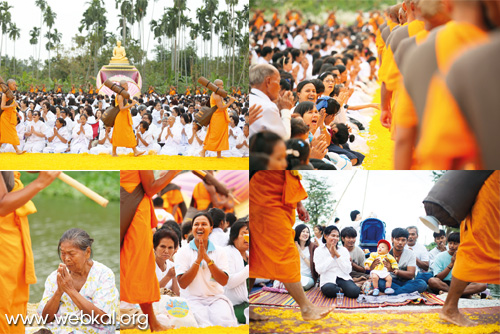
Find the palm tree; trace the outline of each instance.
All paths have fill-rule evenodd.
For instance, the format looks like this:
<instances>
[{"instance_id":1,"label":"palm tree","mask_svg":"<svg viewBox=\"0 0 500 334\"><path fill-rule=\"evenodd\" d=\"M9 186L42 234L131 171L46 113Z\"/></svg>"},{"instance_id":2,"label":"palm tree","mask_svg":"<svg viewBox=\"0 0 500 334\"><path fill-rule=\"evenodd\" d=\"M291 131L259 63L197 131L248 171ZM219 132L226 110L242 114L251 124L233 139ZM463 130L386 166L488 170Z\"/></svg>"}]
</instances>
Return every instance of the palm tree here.
<instances>
[{"instance_id":1,"label":"palm tree","mask_svg":"<svg viewBox=\"0 0 500 334\"><path fill-rule=\"evenodd\" d=\"M19 40L20 34L20 30L15 23L11 23L9 27L9 38L13 40L14 44L14 75L16 75L16 66L15 47L15 43L18 38Z\"/></svg>"},{"instance_id":2,"label":"palm tree","mask_svg":"<svg viewBox=\"0 0 500 334\"><path fill-rule=\"evenodd\" d=\"M130 31L127 27L127 22L133 24L135 21L135 17L133 14L133 5L132 1L128 0L115 0L115 8L120 10L120 16L122 24L121 23L122 45L126 47L126 38L129 34L127 33Z\"/></svg>"},{"instance_id":3,"label":"palm tree","mask_svg":"<svg viewBox=\"0 0 500 334\"><path fill-rule=\"evenodd\" d=\"M51 74L51 61L50 52L55 48L56 44L60 42L62 36L61 32L60 34L56 28L52 33L50 28L49 30L44 37L47 38L46 49L49 53L48 63L49 67L49 73L48 75L50 80Z\"/></svg>"},{"instance_id":4,"label":"palm tree","mask_svg":"<svg viewBox=\"0 0 500 334\"><path fill-rule=\"evenodd\" d=\"M43 28L43 15L47 7L47 3L46 0L36 0L35 3L36 6L40 8L41 13L40 14L40 28L39 35L41 36ZM40 60L41 52L41 44L42 38L40 38L39 43L39 48L38 61Z\"/></svg>"},{"instance_id":5,"label":"palm tree","mask_svg":"<svg viewBox=\"0 0 500 334\"><path fill-rule=\"evenodd\" d=\"M33 44L33 52L34 50L33 57L33 61L35 61L36 57L36 44L38 44L40 33L40 28L34 26L32 30L30 30L30 40L29 42L32 46ZM35 68L33 66L33 72L35 72Z\"/></svg>"},{"instance_id":6,"label":"palm tree","mask_svg":"<svg viewBox=\"0 0 500 334\"><path fill-rule=\"evenodd\" d=\"M206 15L209 19L208 20L211 31L210 46L210 59L212 59L212 48L213 42L212 44L213 37L212 39L213 33L213 20L215 16L215 13L218 7L218 0L204 0L205 5Z\"/></svg>"},{"instance_id":7,"label":"palm tree","mask_svg":"<svg viewBox=\"0 0 500 334\"><path fill-rule=\"evenodd\" d=\"M46 47L49 53L48 60L49 58L49 78L50 80L51 60L50 62L51 55L50 57L51 50L55 47L49 47L47 46L52 44L50 39L52 35L51 31L57 17L57 15L54 11L53 12L51 7L47 5L43 15L44 23L48 26L49 30L44 37L46 37L48 40Z\"/></svg>"},{"instance_id":8,"label":"palm tree","mask_svg":"<svg viewBox=\"0 0 500 334\"><path fill-rule=\"evenodd\" d=\"M3 46L3 38L4 36L8 31L9 26L11 22L11 14L9 10L12 8L6 1L3 1L0 5L0 27L2 35L2 37L0 43L0 67L1 65L2 54Z\"/></svg>"},{"instance_id":9,"label":"palm tree","mask_svg":"<svg viewBox=\"0 0 500 334\"><path fill-rule=\"evenodd\" d=\"M98 72L97 65L98 51L102 44L104 44L104 40L106 36L106 32L105 29L107 24L106 11L103 0L91 0L91 2L86 2L89 6L83 14L83 17L80 23L79 32L81 33L84 28L88 31L88 37L90 41L90 54L92 54L92 48L94 54L92 58L94 63L94 73Z\"/></svg>"},{"instance_id":10,"label":"palm tree","mask_svg":"<svg viewBox=\"0 0 500 334\"><path fill-rule=\"evenodd\" d=\"M141 50L145 49L144 48L143 41L144 40L143 35L143 20L146 15L147 8L148 4L148 0L136 0L136 3L134 9L135 18L138 24L139 39L140 43ZM142 59L141 57L141 61L142 63Z\"/></svg>"},{"instance_id":11,"label":"palm tree","mask_svg":"<svg viewBox=\"0 0 500 334\"><path fill-rule=\"evenodd\" d=\"M230 9L231 19L231 27L232 47L232 69L231 82L231 86L235 85L234 84L234 74L235 76L234 69L234 63L235 43L235 24L234 11L234 7L238 4L238 0L225 0Z\"/></svg>"}]
</instances>

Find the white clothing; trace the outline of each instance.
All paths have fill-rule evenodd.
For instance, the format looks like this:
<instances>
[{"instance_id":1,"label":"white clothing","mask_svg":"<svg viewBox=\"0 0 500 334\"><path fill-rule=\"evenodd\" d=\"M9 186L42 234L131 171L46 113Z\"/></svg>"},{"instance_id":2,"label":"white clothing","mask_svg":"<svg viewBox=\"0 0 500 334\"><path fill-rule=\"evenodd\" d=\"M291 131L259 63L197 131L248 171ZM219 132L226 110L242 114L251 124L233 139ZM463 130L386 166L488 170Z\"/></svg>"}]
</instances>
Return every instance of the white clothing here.
<instances>
[{"instance_id":1,"label":"white clothing","mask_svg":"<svg viewBox=\"0 0 500 334\"><path fill-rule=\"evenodd\" d=\"M434 261L435 257L441 253L441 251L436 247L429 251L429 268L431 268L432 264ZM448 251L448 247L446 244L446 247L444 251Z\"/></svg>"},{"instance_id":2,"label":"white clothing","mask_svg":"<svg viewBox=\"0 0 500 334\"><path fill-rule=\"evenodd\" d=\"M113 128L111 128L108 137L104 143L105 144L97 144L97 146L91 148L89 153L92 154L98 155L99 154L111 154L112 152L112 145L110 141L111 137L112 139ZM99 141L104 139L106 134L105 129L99 132Z\"/></svg>"},{"instance_id":3,"label":"white clothing","mask_svg":"<svg viewBox=\"0 0 500 334\"><path fill-rule=\"evenodd\" d=\"M201 260L200 267L196 275L192 282L184 289L180 288L180 297L188 300L189 306L193 313L200 327L213 326L236 326L237 322L232 303L224 294L224 288L213 279L207 264L205 260ZM194 239L185 247L181 247L177 253L175 259L175 270L177 276L183 275L194 263L197 259L198 255L198 250L195 244ZM223 248L216 247L213 243L209 241L206 249L208 257L213 261L218 268L226 273L230 273L226 254Z\"/></svg>"},{"instance_id":4,"label":"white clothing","mask_svg":"<svg viewBox=\"0 0 500 334\"><path fill-rule=\"evenodd\" d=\"M181 134L181 128L174 124L172 127L166 127L163 130L161 134L161 138L165 140L165 144L160 150L159 154L166 155L177 155L182 147L180 147L182 137ZM170 128L170 129L172 135L167 138L168 130Z\"/></svg>"},{"instance_id":5,"label":"white clothing","mask_svg":"<svg viewBox=\"0 0 500 334\"><path fill-rule=\"evenodd\" d=\"M32 153L42 153L46 141L45 137L41 137L34 134L29 135L27 138L26 143L23 149L27 152ZM32 126L34 131L39 132L45 134L47 130L47 127L45 123L40 120L36 122L29 122L27 126L27 130L25 131L30 131Z\"/></svg>"},{"instance_id":6,"label":"white clothing","mask_svg":"<svg viewBox=\"0 0 500 334\"><path fill-rule=\"evenodd\" d=\"M174 220L175 222L175 219L173 215L162 208L155 208L154 211L159 224L163 224L165 222L169 220Z\"/></svg>"},{"instance_id":7,"label":"white clothing","mask_svg":"<svg viewBox=\"0 0 500 334\"><path fill-rule=\"evenodd\" d=\"M225 247L228 245L228 238L227 236L221 228L217 227L218 228L214 228L209 237L210 242L213 242L216 246Z\"/></svg>"},{"instance_id":8,"label":"white clothing","mask_svg":"<svg viewBox=\"0 0 500 334\"><path fill-rule=\"evenodd\" d=\"M312 274L310 268L301 256L300 261L300 266L301 276L305 276L310 277L312 278ZM309 247L305 247L304 250L299 250L309 261L310 257Z\"/></svg>"},{"instance_id":9,"label":"white clothing","mask_svg":"<svg viewBox=\"0 0 500 334\"><path fill-rule=\"evenodd\" d=\"M78 133L81 129L81 124L74 127L72 135L73 139L70 146L71 148L70 153L88 153L89 142L93 137L93 131L91 125L85 124L83 127L83 132L79 134Z\"/></svg>"},{"instance_id":10,"label":"white clothing","mask_svg":"<svg viewBox=\"0 0 500 334\"><path fill-rule=\"evenodd\" d=\"M269 97L261 91L252 87L250 97L250 106L256 105L260 105L263 109L261 118L254 122L250 128L250 137L254 134L263 131L270 131L275 133L282 137L283 141L290 138L291 128L290 126L291 114L290 110L284 109L280 111L275 103L271 101Z\"/></svg>"},{"instance_id":11,"label":"white clothing","mask_svg":"<svg viewBox=\"0 0 500 334\"><path fill-rule=\"evenodd\" d=\"M233 127L229 126L228 131L228 137L229 145L230 149L231 149L235 148L237 139L240 134L242 134L242 130L237 126ZM232 130L232 134L231 136L231 132Z\"/></svg>"},{"instance_id":12,"label":"white clothing","mask_svg":"<svg viewBox=\"0 0 500 334\"><path fill-rule=\"evenodd\" d=\"M166 267L165 271L162 271L161 269L155 261L155 272L159 283L165 276L166 276L169 270L173 267L174 267L174 263L172 261L168 260L166 260ZM170 289L172 289L172 283L173 279L171 279L165 286L165 288Z\"/></svg>"},{"instance_id":13,"label":"white clothing","mask_svg":"<svg viewBox=\"0 0 500 334\"><path fill-rule=\"evenodd\" d=\"M200 156L200 153L203 148L203 143L205 139L206 135L206 130L202 129L197 132L197 137L202 141L201 145L196 138L194 138L192 144L190 144L185 152L185 156Z\"/></svg>"},{"instance_id":14,"label":"white clothing","mask_svg":"<svg viewBox=\"0 0 500 334\"><path fill-rule=\"evenodd\" d=\"M50 128L53 128L55 124L56 118L56 116L49 110L44 118L46 126ZM42 114L41 117L42 119Z\"/></svg>"},{"instance_id":15,"label":"white clothing","mask_svg":"<svg viewBox=\"0 0 500 334\"><path fill-rule=\"evenodd\" d=\"M143 145L145 144L140 140L138 140L137 150L144 151L150 152L148 151L154 151L158 152L160 151L160 147L156 142L155 143L154 136L151 130L150 129L146 131L145 130L144 134L141 134L142 140L146 141L147 145Z\"/></svg>"},{"instance_id":16,"label":"white clothing","mask_svg":"<svg viewBox=\"0 0 500 334\"><path fill-rule=\"evenodd\" d=\"M66 143L62 142L60 138L56 136L55 135L51 142L48 142L46 147L44 148L43 153L63 153L67 150L68 146L68 143L71 138L71 135L69 131L66 127L65 125L58 130L59 135L63 137L66 141ZM47 136L48 139L54 135L54 130L53 128L49 130L51 132Z\"/></svg>"},{"instance_id":17,"label":"white clothing","mask_svg":"<svg viewBox=\"0 0 500 334\"><path fill-rule=\"evenodd\" d=\"M263 57L259 57L257 63L260 64L269 64L269 62L265 59Z\"/></svg>"},{"instance_id":18,"label":"white clothing","mask_svg":"<svg viewBox=\"0 0 500 334\"><path fill-rule=\"evenodd\" d=\"M232 245L225 247L225 249L228 258L229 274L228 284L224 288L224 294L229 298L233 305L237 305L249 301L246 281L249 277L249 264L245 265L243 258L239 250Z\"/></svg>"},{"instance_id":19,"label":"white clothing","mask_svg":"<svg viewBox=\"0 0 500 334\"><path fill-rule=\"evenodd\" d=\"M327 283L335 283L338 276L339 277L345 280L352 280L349 274L352 270L349 251L345 248L340 246L338 248L339 258L333 258L330 252L326 246L326 244L323 244L317 248L314 253L314 258L315 270L320 276L320 287Z\"/></svg>"},{"instance_id":20,"label":"white clothing","mask_svg":"<svg viewBox=\"0 0 500 334\"><path fill-rule=\"evenodd\" d=\"M417 258L421 261L430 261L429 254L427 250L423 245L417 243L413 246L408 246L408 244L405 245L405 249L408 249L412 250L416 257ZM423 271L417 264L416 269L416 275L420 272L425 272L427 271Z\"/></svg>"},{"instance_id":21,"label":"white clothing","mask_svg":"<svg viewBox=\"0 0 500 334\"><path fill-rule=\"evenodd\" d=\"M66 123L66 127L71 134L74 126L74 120L73 122L69 116L65 118L62 119L64 119Z\"/></svg>"}]
</instances>

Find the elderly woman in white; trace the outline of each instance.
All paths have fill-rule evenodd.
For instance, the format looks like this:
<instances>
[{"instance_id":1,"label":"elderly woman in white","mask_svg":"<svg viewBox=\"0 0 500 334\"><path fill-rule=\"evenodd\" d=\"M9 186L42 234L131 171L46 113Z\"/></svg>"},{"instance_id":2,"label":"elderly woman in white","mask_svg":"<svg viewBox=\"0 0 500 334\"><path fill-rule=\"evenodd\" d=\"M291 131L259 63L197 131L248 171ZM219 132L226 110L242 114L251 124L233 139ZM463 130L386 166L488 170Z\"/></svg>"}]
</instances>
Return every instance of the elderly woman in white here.
<instances>
[{"instance_id":1,"label":"elderly woman in white","mask_svg":"<svg viewBox=\"0 0 500 334\"><path fill-rule=\"evenodd\" d=\"M111 140L113 131L112 127L107 126L102 130L100 131L98 140L98 144L90 149L90 154L96 154L94 155L103 154L111 154L112 152L112 147Z\"/></svg>"},{"instance_id":2,"label":"elderly woman in white","mask_svg":"<svg viewBox=\"0 0 500 334\"><path fill-rule=\"evenodd\" d=\"M51 133L47 135L47 140L48 142L46 147L44 148L43 153L64 153L68 148L68 143L71 138L71 134L66 126L66 121L62 118L58 118L55 123L55 127L51 130L50 129Z\"/></svg>"},{"instance_id":3,"label":"elderly woman in white","mask_svg":"<svg viewBox=\"0 0 500 334\"><path fill-rule=\"evenodd\" d=\"M247 280L249 276L248 254L249 244L248 235L249 237L248 220L237 220L231 228L228 245L225 249L228 257L229 269L229 279L227 284L224 288L224 294L230 299L233 304L234 311L239 323L243 324L248 323L248 318L245 314L245 310L249 307Z\"/></svg>"},{"instance_id":4,"label":"elderly woman in white","mask_svg":"<svg viewBox=\"0 0 500 334\"><path fill-rule=\"evenodd\" d=\"M343 247L338 247L339 237L340 233L336 226L328 226L324 231L322 240L323 244L318 247L314 253L314 262L316 271L320 277L320 287L323 294L329 298L335 298L342 288L345 297L352 298L358 298L361 289L355 284L349 274L352 270L349 251Z\"/></svg>"},{"instance_id":5,"label":"elderly woman in white","mask_svg":"<svg viewBox=\"0 0 500 334\"><path fill-rule=\"evenodd\" d=\"M70 153L88 153L89 142L93 137L93 131L91 126L87 122L87 114L80 114L80 123L74 126L73 131L72 137L71 148Z\"/></svg>"},{"instance_id":6,"label":"elderly woman in white","mask_svg":"<svg viewBox=\"0 0 500 334\"><path fill-rule=\"evenodd\" d=\"M181 148L181 141L182 137L181 133L182 127L176 124L176 119L173 115L168 118L168 126L163 129L161 134L161 138L165 140L165 145L161 148L160 154L165 155L178 155Z\"/></svg>"},{"instance_id":7,"label":"elderly woman in white","mask_svg":"<svg viewBox=\"0 0 500 334\"><path fill-rule=\"evenodd\" d=\"M205 139L206 135L206 131L200 127L200 125L195 122L192 122L192 127L191 136L188 140L188 145L186 149L185 154L187 156L200 156L200 153L203 148L203 143Z\"/></svg>"},{"instance_id":8,"label":"elderly woman in white","mask_svg":"<svg viewBox=\"0 0 500 334\"><path fill-rule=\"evenodd\" d=\"M27 124L27 128L25 133L26 141L24 148L25 151L31 153L42 153L45 146L46 140L46 135L47 127L45 123L40 120L40 111L36 111L32 113L33 120Z\"/></svg>"},{"instance_id":9,"label":"elderly woman in white","mask_svg":"<svg viewBox=\"0 0 500 334\"><path fill-rule=\"evenodd\" d=\"M194 238L189 244L178 251L175 260L175 270L180 290L180 297L187 299L189 307L193 313L200 327L215 326L236 326L237 322L231 301L224 294L224 286L228 283L229 275L227 256L223 248L217 248L213 243L209 242L209 235L213 229L212 217L208 213L202 212L195 215L192 221L192 231Z\"/></svg>"}]
</instances>

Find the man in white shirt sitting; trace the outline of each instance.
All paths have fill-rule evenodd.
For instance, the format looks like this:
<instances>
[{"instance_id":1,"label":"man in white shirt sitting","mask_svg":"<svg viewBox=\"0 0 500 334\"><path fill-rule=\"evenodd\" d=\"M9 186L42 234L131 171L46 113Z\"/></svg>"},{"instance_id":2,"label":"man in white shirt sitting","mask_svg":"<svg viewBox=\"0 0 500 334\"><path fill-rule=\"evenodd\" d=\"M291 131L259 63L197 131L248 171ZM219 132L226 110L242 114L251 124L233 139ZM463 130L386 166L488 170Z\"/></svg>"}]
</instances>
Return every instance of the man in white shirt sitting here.
<instances>
[{"instance_id":1,"label":"man in white shirt sitting","mask_svg":"<svg viewBox=\"0 0 500 334\"><path fill-rule=\"evenodd\" d=\"M253 123L250 135L263 131L270 131L276 133L285 140L289 139L291 130L290 126L291 112L290 110L293 106L293 96L291 92L287 92L281 97L279 96L280 86L280 74L276 68L267 64L259 64L250 68L249 79L251 88L250 99L250 106L257 105L262 107L262 117Z\"/></svg>"},{"instance_id":2,"label":"man in white shirt sitting","mask_svg":"<svg viewBox=\"0 0 500 334\"><path fill-rule=\"evenodd\" d=\"M434 240L437 246L430 251L429 252L429 258L430 262L429 266L432 267L433 262L437 255L448 250L446 232L440 228L439 233L434 232L433 234Z\"/></svg>"},{"instance_id":3,"label":"man in white shirt sitting","mask_svg":"<svg viewBox=\"0 0 500 334\"><path fill-rule=\"evenodd\" d=\"M264 46L261 51L261 55L258 59L258 63L261 64L269 64L271 60L274 53L272 48L268 46Z\"/></svg>"},{"instance_id":4,"label":"man in white shirt sitting","mask_svg":"<svg viewBox=\"0 0 500 334\"><path fill-rule=\"evenodd\" d=\"M153 134L149 127L151 127L147 121L141 121L139 125L139 130L136 134L138 144L137 147L142 151L149 153L153 150L157 154L160 150L160 146L155 142Z\"/></svg>"},{"instance_id":5,"label":"man in white shirt sitting","mask_svg":"<svg viewBox=\"0 0 500 334\"><path fill-rule=\"evenodd\" d=\"M421 279L426 282L433 276L431 271L429 273L429 255L427 249L422 244L417 244L418 234L418 228L415 226L410 226L406 228L409 234L407 245L404 248L412 250L416 257L416 265L417 263L416 272L416 279Z\"/></svg>"}]
</instances>

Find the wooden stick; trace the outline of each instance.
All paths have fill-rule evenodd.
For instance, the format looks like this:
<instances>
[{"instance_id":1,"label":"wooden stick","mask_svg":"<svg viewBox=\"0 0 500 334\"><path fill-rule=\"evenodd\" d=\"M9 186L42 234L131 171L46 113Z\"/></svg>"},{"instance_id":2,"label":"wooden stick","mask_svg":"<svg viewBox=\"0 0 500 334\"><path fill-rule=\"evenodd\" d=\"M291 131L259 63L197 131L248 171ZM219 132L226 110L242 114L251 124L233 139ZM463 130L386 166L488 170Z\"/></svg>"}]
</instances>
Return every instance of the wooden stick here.
<instances>
[{"instance_id":1,"label":"wooden stick","mask_svg":"<svg viewBox=\"0 0 500 334\"><path fill-rule=\"evenodd\" d=\"M61 172L58 178L70 186L74 188L82 193L103 207L106 207L109 202L109 201L84 185L76 180L65 174Z\"/></svg>"}]
</instances>

